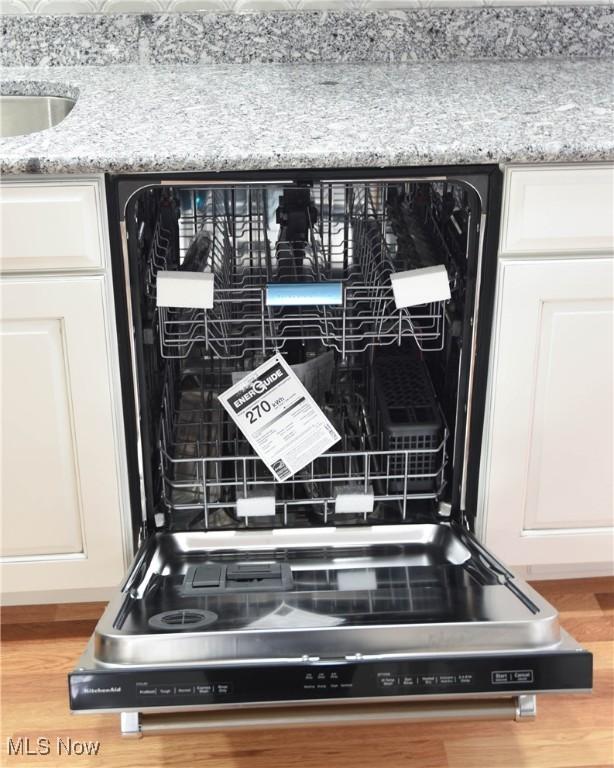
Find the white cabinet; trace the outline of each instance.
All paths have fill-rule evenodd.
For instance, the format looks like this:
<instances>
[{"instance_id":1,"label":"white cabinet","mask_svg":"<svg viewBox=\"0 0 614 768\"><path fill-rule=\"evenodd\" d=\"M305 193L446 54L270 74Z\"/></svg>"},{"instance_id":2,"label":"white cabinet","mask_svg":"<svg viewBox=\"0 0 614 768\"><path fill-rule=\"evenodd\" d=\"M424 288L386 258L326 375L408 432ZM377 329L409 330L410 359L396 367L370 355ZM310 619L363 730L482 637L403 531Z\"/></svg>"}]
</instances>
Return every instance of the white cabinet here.
<instances>
[{"instance_id":1,"label":"white cabinet","mask_svg":"<svg viewBox=\"0 0 614 768\"><path fill-rule=\"evenodd\" d=\"M555 195L562 209L553 208L540 231L535 214L530 237L515 232L512 225L521 221L515 213L521 206L514 194L519 188L524 199L529 177L540 189L556 188L561 178L560 168L511 169L507 172L503 230L499 259L493 336L482 461L479 530L485 543L510 565L532 566L534 573L557 571L556 567L611 563L614 551L614 384L613 242L604 235L611 226L612 168L597 167L565 169L563 187ZM581 226L553 228L552 217L572 215L564 201L592 196L591 212L600 212L590 231L600 234L602 250L594 248L596 240L587 236L583 249L577 239ZM534 250L518 253L519 244L524 242ZM604 196L610 206L609 212L601 205ZM553 243L568 247L553 251ZM577 189L569 180L576 174ZM591 178L600 181L592 188ZM516 184L515 173L523 182Z\"/></svg>"},{"instance_id":2,"label":"white cabinet","mask_svg":"<svg viewBox=\"0 0 614 768\"><path fill-rule=\"evenodd\" d=\"M104 598L122 579L128 555L126 484L117 355L106 253L98 274L88 272L57 275L17 274L3 275L0 287L1 403L1 523L0 556L3 603ZM23 245L8 239L4 231L2 258L15 266L10 254L23 252ZM36 185L24 184L38 201L48 198L45 182ZM96 196L102 189L99 181L90 179L80 187L96 187ZM74 258L87 251L87 238L84 250L72 245ZM61 253L55 242L53 259L61 261ZM86 222L91 222L91 210L85 209ZM51 190L61 189L56 180Z\"/></svg>"}]
</instances>

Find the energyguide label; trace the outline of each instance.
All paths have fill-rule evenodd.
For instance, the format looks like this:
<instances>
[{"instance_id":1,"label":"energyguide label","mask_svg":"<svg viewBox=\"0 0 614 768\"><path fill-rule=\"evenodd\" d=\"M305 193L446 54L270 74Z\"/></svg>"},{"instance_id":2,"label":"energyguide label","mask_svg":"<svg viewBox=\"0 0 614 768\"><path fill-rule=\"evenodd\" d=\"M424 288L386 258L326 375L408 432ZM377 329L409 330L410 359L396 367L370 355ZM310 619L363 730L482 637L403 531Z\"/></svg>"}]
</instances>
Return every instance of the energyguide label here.
<instances>
[{"instance_id":1,"label":"energyguide label","mask_svg":"<svg viewBox=\"0 0 614 768\"><path fill-rule=\"evenodd\" d=\"M220 401L259 456L279 482L285 481L301 470L341 439L339 434L294 372L281 355L277 354L235 383L219 396Z\"/></svg>"}]
</instances>

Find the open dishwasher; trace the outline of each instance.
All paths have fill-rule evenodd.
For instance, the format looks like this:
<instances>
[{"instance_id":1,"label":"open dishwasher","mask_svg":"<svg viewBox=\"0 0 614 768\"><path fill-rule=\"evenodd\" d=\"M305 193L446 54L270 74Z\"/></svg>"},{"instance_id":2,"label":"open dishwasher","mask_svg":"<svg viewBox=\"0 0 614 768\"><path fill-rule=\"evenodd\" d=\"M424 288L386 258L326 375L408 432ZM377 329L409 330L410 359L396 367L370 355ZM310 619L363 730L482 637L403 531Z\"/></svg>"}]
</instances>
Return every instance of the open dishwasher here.
<instances>
[{"instance_id":1,"label":"open dishwasher","mask_svg":"<svg viewBox=\"0 0 614 768\"><path fill-rule=\"evenodd\" d=\"M479 168L385 173L273 172L235 176L119 177L108 182L116 247L113 266L123 372L124 406L137 553L124 583L109 604L68 683L73 712L119 712L125 735L176 730L460 718L522 718L535 716L535 693L590 690L593 658L559 627L557 612L473 537L496 259L499 171ZM221 403L221 394L279 355L308 391L339 439L292 474L281 462L273 474ZM398 276L443 273L447 297L403 305L393 287ZM169 280L182 281L196 275L206 279L211 300L173 303L163 298Z\"/></svg>"}]
</instances>

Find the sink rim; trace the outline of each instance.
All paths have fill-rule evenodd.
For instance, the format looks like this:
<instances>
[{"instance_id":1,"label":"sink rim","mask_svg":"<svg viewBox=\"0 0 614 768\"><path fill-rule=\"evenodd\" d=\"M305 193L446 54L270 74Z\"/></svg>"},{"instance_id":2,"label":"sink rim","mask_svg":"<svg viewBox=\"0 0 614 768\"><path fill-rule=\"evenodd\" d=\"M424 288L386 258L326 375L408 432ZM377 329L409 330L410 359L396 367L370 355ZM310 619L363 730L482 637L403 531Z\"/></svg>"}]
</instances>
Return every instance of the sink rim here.
<instances>
[{"instance_id":1,"label":"sink rim","mask_svg":"<svg viewBox=\"0 0 614 768\"><path fill-rule=\"evenodd\" d=\"M54 100L71 102L73 105L77 103L76 99L69 96L61 95L39 94L18 94L0 93L0 102L4 100L10 100L14 99L19 101L26 100Z\"/></svg>"},{"instance_id":2,"label":"sink rim","mask_svg":"<svg viewBox=\"0 0 614 768\"><path fill-rule=\"evenodd\" d=\"M29 115L22 119L23 126L19 127L19 117L17 121L17 128L0 127L0 141L18 140L44 133L63 125L73 112L79 101L79 89L66 84L26 80L9 81L0 79L0 108L3 102L7 107L12 101L13 104L39 102L41 111L36 117L34 130L28 127ZM0 119L4 122L1 114ZM48 113L45 117L44 111Z\"/></svg>"}]
</instances>

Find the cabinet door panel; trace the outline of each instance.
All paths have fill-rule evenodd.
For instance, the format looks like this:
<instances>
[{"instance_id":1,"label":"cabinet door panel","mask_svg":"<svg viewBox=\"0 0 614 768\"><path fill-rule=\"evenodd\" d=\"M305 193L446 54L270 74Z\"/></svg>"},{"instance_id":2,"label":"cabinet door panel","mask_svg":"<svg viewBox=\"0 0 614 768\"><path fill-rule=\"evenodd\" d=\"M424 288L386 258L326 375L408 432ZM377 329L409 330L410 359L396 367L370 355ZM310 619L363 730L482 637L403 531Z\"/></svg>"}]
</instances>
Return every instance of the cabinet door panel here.
<instances>
[{"instance_id":1,"label":"cabinet door panel","mask_svg":"<svg viewBox=\"0 0 614 768\"><path fill-rule=\"evenodd\" d=\"M567 166L513 167L506 172L503 216L501 232L501 253L551 253L614 250L614 166L602 164L582 167Z\"/></svg>"},{"instance_id":2,"label":"cabinet door panel","mask_svg":"<svg viewBox=\"0 0 614 768\"><path fill-rule=\"evenodd\" d=\"M56 182L38 179L34 180L4 181L0 188L0 268L5 272L15 271L82 270L101 269L104 265L104 255L106 248L106 232L104 228L104 204L101 179L85 178Z\"/></svg>"},{"instance_id":3,"label":"cabinet door panel","mask_svg":"<svg viewBox=\"0 0 614 768\"><path fill-rule=\"evenodd\" d=\"M490 391L482 479L482 529L487 543L506 561L515 565L562 563L607 562L611 557L613 542L614 489L613 412L613 316L612 299L613 260L609 258L506 260L500 262L494 344L489 383Z\"/></svg>"},{"instance_id":4,"label":"cabinet door panel","mask_svg":"<svg viewBox=\"0 0 614 768\"><path fill-rule=\"evenodd\" d=\"M2 285L2 316L0 340L2 344L2 475L5 480L2 490L2 577L4 593L36 593L43 602L47 593L79 589L112 587L122 579L125 565L121 516L121 500L110 354L107 336L105 276L84 276L71 278L6 278Z\"/></svg>"},{"instance_id":5,"label":"cabinet door panel","mask_svg":"<svg viewBox=\"0 0 614 768\"><path fill-rule=\"evenodd\" d=\"M68 363L64 339L63 319L24 319L2 321L0 332L2 348L2 482L1 495L3 511L0 555L13 556L83 553L81 510Z\"/></svg>"},{"instance_id":6,"label":"cabinet door panel","mask_svg":"<svg viewBox=\"0 0 614 768\"><path fill-rule=\"evenodd\" d=\"M612 303L605 299L558 299L543 303L538 328L537 351L529 444L527 490L524 523L524 529L589 527L606 526L612 522L612 469L614 458L612 447L613 401L614 393L612 380L613 348Z\"/></svg>"}]
</instances>

